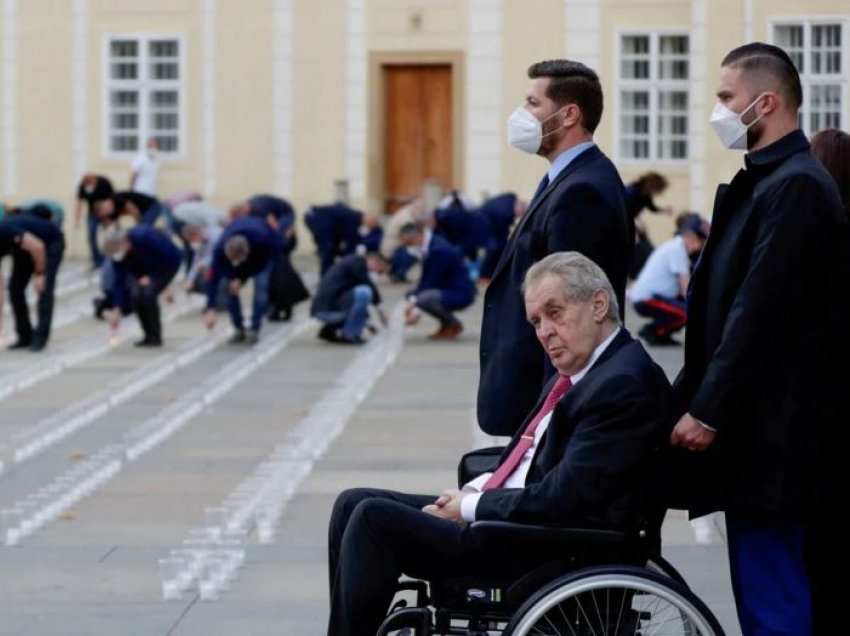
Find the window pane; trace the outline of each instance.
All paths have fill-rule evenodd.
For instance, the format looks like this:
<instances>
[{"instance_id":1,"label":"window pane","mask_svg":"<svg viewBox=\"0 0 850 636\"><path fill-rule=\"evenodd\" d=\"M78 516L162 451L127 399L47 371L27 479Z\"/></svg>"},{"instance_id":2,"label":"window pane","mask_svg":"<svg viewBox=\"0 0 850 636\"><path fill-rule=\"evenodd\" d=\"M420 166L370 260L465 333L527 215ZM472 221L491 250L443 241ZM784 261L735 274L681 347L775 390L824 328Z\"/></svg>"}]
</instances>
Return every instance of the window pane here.
<instances>
[{"instance_id":1,"label":"window pane","mask_svg":"<svg viewBox=\"0 0 850 636\"><path fill-rule=\"evenodd\" d=\"M112 135L110 138L110 150L116 152L127 152L136 151L138 148L138 137L135 135Z\"/></svg>"},{"instance_id":2,"label":"window pane","mask_svg":"<svg viewBox=\"0 0 850 636\"><path fill-rule=\"evenodd\" d=\"M635 159L642 159L649 158L649 144L648 140L633 139L623 138L620 143L620 148L621 154L624 158Z\"/></svg>"},{"instance_id":3,"label":"window pane","mask_svg":"<svg viewBox=\"0 0 850 636\"><path fill-rule=\"evenodd\" d=\"M138 126L138 115L135 113L127 113L117 112L112 114L111 119L111 126L113 130L136 130Z\"/></svg>"},{"instance_id":4,"label":"window pane","mask_svg":"<svg viewBox=\"0 0 850 636\"><path fill-rule=\"evenodd\" d=\"M133 40L114 40L110 42L110 57L115 58L134 58L138 56L138 43Z\"/></svg>"},{"instance_id":5,"label":"window pane","mask_svg":"<svg viewBox=\"0 0 850 636\"><path fill-rule=\"evenodd\" d=\"M638 111L648 110L649 104L649 93L646 91L621 91L621 99L624 110L640 110Z\"/></svg>"},{"instance_id":6,"label":"window pane","mask_svg":"<svg viewBox=\"0 0 850 636\"><path fill-rule=\"evenodd\" d=\"M803 27L799 25L788 25L784 26L777 26L774 33L776 44L785 50L789 55L800 73L804 73Z\"/></svg>"},{"instance_id":7,"label":"window pane","mask_svg":"<svg viewBox=\"0 0 850 636\"><path fill-rule=\"evenodd\" d=\"M836 24L829 25L813 25L812 30L812 74L839 74L841 69L841 26Z\"/></svg>"},{"instance_id":8,"label":"window pane","mask_svg":"<svg viewBox=\"0 0 850 636\"><path fill-rule=\"evenodd\" d=\"M153 91L151 94L150 105L155 108L162 107L170 107L175 108L179 106L178 91Z\"/></svg>"},{"instance_id":9,"label":"window pane","mask_svg":"<svg viewBox=\"0 0 850 636\"><path fill-rule=\"evenodd\" d=\"M638 54L649 55L649 36L624 36L622 42L622 52L625 54Z\"/></svg>"},{"instance_id":10,"label":"window pane","mask_svg":"<svg viewBox=\"0 0 850 636\"><path fill-rule=\"evenodd\" d=\"M118 108L136 108L138 104L138 93L135 91L128 91L122 90L118 91L112 90L110 96L110 100L111 106Z\"/></svg>"},{"instance_id":11,"label":"window pane","mask_svg":"<svg viewBox=\"0 0 850 636\"><path fill-rule=\"evenodd\" d=\"M178 126L178 113L154 113L152 116L152 129L155 131L165 131L176 130Z\"/></svg>"},{"instance_id":12,"label":"window pane","mask_svg":"<svg viewBox=\"0 0 850 636\"><path fill-rule=\"evenodd\" d=\"M174 80L179 78L179 71L177 63L165 62L160 62L156 63L152 63L150 73L152 79L157 80Z\"/></svg>"},{"instance_id":13,"label":"window pane","mask_svg":"<svg viewBox=\"0 0 850 636\"><path fill-rule=\"evenodd\" d=\"M111 63L111 79L128 80L137 79L138 75L138 65L135 63Z\"/></svg>"},{"instance_id":14,"label":"window pane","mask_svg":"<svg viewBox=\"0 0 850 636\"><path fill-rule=\"evenodd\" d=\"M621 60L621 74L623 79L649 79L649 73L650 65L648 60L626 59Z\"/></svg>"},{"instance_id":15,"label":"window pane","mask_svg":"<svg viewBox=\"0 0 850 636\"><path fill-rule=\"evenodd\" d=\"M675 35L677 36L661 36L659 40L659 50L662 55L667 54L675 54L686 55L689 51L689 40L688 36Z\"/></svg>"},{"instance_id":16,"label":"window pane","mask_svg":"<svg viewBox=\"0 0 850 636\"><path fill-rule=\"evenodd\" d=\"M178 152L178 138L174 135L166 135L158 134L153 137L157 140L159 150L166 152Z\"/></svg>"},{"instance_id":17,"label":"window pane","mask_svg":"<svg viewBox=\"0 0 850 636\"><path fill-rule=\"evenodd\" d=\"M175 40L151 40L149 49L151 57L157 57L176 58L178 55L178 42Z\"/></svg>"}]
</instances>

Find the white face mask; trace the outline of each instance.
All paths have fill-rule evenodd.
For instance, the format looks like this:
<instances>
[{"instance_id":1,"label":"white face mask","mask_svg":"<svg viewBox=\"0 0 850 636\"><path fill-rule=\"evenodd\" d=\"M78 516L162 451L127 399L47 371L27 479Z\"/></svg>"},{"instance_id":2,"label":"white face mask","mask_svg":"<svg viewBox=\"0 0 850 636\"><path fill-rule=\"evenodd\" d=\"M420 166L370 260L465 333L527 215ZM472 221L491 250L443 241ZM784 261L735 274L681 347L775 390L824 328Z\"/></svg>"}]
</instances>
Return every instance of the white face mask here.
<instances>
[{"instance_id":1,"label":"white face mask","mask_svg":"<svg viewBox=\"0 0 850 636\"><path fill-rule=\"evenodd\" d=\"M710 124L725 147L731 149L747 150L747 130L761 119L761 115L748 124L744 124L741 119L744 114L754 107L764 94L763 92L739 114L735 113L723 104L719 103L715 105L710 118Z\"/></svg>"},{"instance_id":2,"label":"white face mask","mask_svg":"<svg viewBox=\"0 0 850 636\"><path fill-rule=\"evenodd\" d=\"M554 134L558 129L544 134L542 124L558 114L567 107L563 107L542 121L538 120L533 114L524 107L520 106L510 115L507 121L508 143L518 149L531 154L537 154L544 137Z\"/></svg>"}]
</instances>

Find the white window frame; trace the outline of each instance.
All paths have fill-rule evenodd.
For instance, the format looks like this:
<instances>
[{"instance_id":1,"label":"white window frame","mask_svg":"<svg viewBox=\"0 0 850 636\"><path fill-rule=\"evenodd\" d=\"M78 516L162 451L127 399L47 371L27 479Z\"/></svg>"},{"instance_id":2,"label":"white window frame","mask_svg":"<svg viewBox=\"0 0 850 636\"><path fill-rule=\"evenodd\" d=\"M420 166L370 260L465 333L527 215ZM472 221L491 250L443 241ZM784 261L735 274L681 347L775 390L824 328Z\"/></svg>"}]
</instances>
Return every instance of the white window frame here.
<instances>
[{"instance_id":1,"label":"white window frame","mask_svg":"<svg viewBox=\"0 0 850 636\"><path fill-rule=\"evenodd\" d=\"M186 87L186 38L185 34L161 33L106 33L102 39L102 127L101 153L105 158L127 160L145 148L146 141L150 136L149 127L149 94L154 90L162 88L176 90L179 96L178 113L178 151L160 151L160 158L165 161L186 159L187 153L187 136L188 120L186 115L188 97ZM138 90L140 98L139 107L139 148L135 151L116 151L111 149L110 139L112 130L111 120L110 91L122 88ZM175 40L179 46L177 59L179 75L178 80L159 80L153 81L148 78L148 45L151 40ZM139 43L139 78L132 80L116 80L111 78L111 42L121 40L134 40Z\"/></svg>"},{"instance_id":2,"label":"white window frame","mask_svg":"<svg viewBox=\"0 0 850 636\"><path fill-rule=\"evenodd\" d=\"M619 163L626 165L641 165L654 164L659 165L682 166L689 162L693 147L691 124L692 84L693 70L693 35L688 29L627 29L616 31L616 37L614 111L614 155ZM684 136L687 146L686 158L658 158L657 153L657 137L659 108L658 90L684 90L688 96L688 106L683 112L687 119L687 131ZM622 106L621 94L622 90L645 90L649 92L649 131L650 151L649 156L644 158L624 157L620 151ZM689 53L688 79L683 80L657 80L657 70L659 59L659 41L662 36L688 37ZM623 54L623 41L624 37L648 37L650 42L649 60L650 66L650 79L623 79L621 64Z\"/></svg>"},{"instance_id":3,"label":"white window frame","mask_svg":"<svg viewBox=\"0 0 850 636\"><path fill-rule=\"evenodd\" d=\"M823 82L840 85L841 104L839 128L846 130L850 122L850 83L847 78L850 73L850 20L843 16L835 15L822 15L820 16L786 16L771 19L769 23L769 32L770 42L777 45L776 36L776 27L803 27L803 54L806 61L801 78L803 93L803 103L800 109L802 129L810 137L811 104L810 100L812 83L819 84ZM808 68L811 57L811 31L813 26L824 26L826 25L838 25L841 29L841 61L842 73L835 75L813 75Z\"/></svg>"}]
</instances>

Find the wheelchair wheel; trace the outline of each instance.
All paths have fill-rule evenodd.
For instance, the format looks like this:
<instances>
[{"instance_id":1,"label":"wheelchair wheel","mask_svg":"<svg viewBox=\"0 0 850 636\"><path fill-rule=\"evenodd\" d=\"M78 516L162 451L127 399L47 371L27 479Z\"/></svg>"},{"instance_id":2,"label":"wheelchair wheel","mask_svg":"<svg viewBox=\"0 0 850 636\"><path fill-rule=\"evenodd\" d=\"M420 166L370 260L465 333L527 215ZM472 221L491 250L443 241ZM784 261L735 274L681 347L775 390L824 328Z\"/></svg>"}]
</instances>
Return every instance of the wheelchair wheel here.
<instances>
[{"instance_id":1,"label":"wheelchair wheel","mask_svg":"<svg viewBox=\"0 0 850 636\"><path fill-rule=\"evenodd\" d=\"M503 633L512 636L554 636L558 635L579 636L626 636L658 634L681 636L723 636L722 628L705 604L688 589L667 576L638 567L626 566L605 566L584 568L555 580L530 597L518 610Z\"/></svg>"}]
</instances>

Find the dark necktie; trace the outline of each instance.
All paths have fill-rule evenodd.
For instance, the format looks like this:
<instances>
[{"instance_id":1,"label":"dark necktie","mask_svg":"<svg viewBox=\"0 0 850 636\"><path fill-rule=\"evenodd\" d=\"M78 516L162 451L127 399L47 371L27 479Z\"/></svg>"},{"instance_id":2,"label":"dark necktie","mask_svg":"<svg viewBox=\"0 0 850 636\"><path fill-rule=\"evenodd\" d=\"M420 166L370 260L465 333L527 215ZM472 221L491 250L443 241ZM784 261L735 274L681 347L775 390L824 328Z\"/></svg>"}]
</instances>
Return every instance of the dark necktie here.
<instances>
[{"instance_id":1,"label":"dark necktie","mask_svg":"<svg viewBox=\"0 0 850 636\"><path fill-rule=\"evenodd\" d=\"M548 172L543 176L530 202L529 208L545 190L549 184L549 177Z\"/></svg>"},{"instance_id":2,"label":"dark necktie","mask_svg":"<svg viewBox=\"0 0 850 636\"><path fill-rule=\"evenodd\" d=\"M540 410L528 425L519 440L505 460L482 486L482 491L501 487L521 462L522 458L533 444L535 432L541 421L551 412L558 401L572 385L570 378L566 376L559 376L546 398Z\"/></svg>"}]
</instances>

